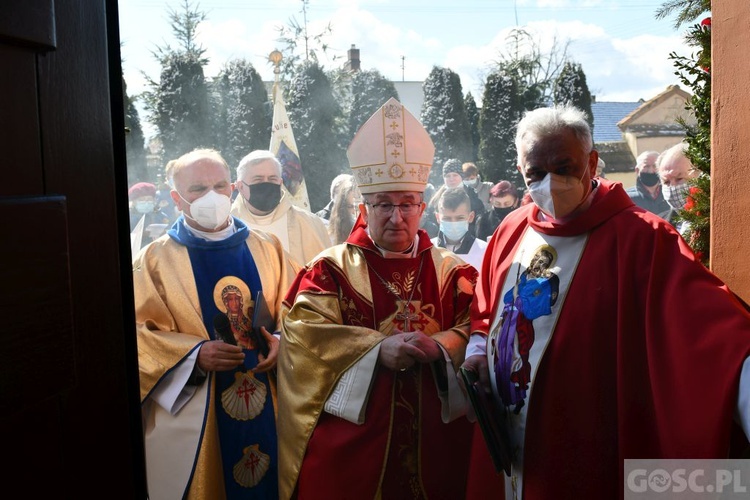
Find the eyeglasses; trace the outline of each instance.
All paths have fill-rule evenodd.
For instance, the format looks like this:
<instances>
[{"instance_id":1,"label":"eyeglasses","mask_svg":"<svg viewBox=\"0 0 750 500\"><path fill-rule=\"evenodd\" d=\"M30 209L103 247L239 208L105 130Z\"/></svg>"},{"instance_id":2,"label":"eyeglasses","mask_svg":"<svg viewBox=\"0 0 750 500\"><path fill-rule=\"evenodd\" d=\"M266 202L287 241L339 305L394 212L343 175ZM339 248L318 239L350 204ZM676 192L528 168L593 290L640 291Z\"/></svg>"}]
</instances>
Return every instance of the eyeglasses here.
<instances>
[{"instance_id":1,"label":"eyeglasses","mask_svg":"<svg viewBox=\"0 0 750 500\"><path fill-rule=\"evenodd\" d=\"M392 215L395 208L397 207L403 217L407 217L415 215L419 212L419 208L421 207L421 203L403 203L399 204L385 203L381 203L371 204L365 201L365 204L370 206L374 209L374 213L378 216L383 217L388 217Z\"/></svg>"}]
</instances>

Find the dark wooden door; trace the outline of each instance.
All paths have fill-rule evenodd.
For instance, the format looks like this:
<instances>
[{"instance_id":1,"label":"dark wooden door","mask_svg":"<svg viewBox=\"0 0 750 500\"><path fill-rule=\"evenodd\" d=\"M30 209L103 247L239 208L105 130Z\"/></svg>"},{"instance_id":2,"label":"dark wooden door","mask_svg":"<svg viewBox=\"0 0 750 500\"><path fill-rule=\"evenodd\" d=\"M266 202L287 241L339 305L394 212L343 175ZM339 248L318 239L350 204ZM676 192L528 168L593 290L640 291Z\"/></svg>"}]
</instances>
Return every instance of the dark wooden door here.
<instances>
[{"instance_id":1,"label":"dark wooden door","mask_svg":"<svg viewBox=\"0 0 750 500\"><path fill-rule=\"evenodd\" d=\"M0 285L0 439L4 458L3 475L6 491L22 491L21 498L145 498L145 491L130 262L117 2L113 0L1 0L0 5Z\"/></svg>"}]
</instances>

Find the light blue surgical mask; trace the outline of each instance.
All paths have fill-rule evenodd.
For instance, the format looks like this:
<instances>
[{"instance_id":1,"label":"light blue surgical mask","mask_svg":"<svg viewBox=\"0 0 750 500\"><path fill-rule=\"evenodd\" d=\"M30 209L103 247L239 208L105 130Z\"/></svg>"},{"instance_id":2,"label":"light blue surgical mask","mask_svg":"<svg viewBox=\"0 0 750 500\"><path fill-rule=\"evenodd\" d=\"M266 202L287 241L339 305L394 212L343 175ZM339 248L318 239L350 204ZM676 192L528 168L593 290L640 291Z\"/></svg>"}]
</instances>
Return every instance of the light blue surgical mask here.
<instances>
[{"instance_id":1,"label":"light blue surgical mask","mask_svg":"<svg viewBox=\"0 0 750 500\"><path fill-rule=\"evenodd\" d=\"M453 222L445 221L440 221L440 230L448 240L453 241L457 241L461 240L468 231L469 227L468 221L457 221Z\"/></svg>"},{"instance_id":2,"label":"light blue surgical mask","mask_svg":"<svg viewBox=\"0 0 750 500\"><path fill-rule=\"evenodd\" d=\"M144 201L140 200L135 202L135 208L138 213L144 214L153 212L155 208L155 201Z\"/></svg>"}]
</instances>

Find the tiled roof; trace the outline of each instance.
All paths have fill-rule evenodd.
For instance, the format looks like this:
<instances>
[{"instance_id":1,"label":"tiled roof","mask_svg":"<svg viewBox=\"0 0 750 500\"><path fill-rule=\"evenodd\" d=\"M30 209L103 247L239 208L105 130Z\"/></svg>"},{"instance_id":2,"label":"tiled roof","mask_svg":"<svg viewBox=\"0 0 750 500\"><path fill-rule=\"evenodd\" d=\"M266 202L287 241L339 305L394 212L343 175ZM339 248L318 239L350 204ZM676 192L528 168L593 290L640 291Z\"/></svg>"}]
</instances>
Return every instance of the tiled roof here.
<instances>
[{"instance_id":1,"label":"tiled roof","mask_svg":"<svg viewBox=\"0 0 750 500\"><path fill-rule=\"evenodd\" d=\"M591 104L594 123L594 143L618 141L623 140L622 133L616 124L640 106L643 102L595 102Z\"/></svg>"}]
</instances>

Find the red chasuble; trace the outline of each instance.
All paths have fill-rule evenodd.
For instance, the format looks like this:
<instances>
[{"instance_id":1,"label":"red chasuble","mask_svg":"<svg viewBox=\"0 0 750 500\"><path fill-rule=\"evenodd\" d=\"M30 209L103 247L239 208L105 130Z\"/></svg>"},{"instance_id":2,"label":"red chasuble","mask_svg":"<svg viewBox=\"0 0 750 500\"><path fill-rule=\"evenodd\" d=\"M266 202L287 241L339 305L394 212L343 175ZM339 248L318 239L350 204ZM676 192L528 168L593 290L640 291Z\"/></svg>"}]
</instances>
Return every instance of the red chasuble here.
<instances>
[{"instance_id":1,"label":"red chasuble","mask_svg":"<svg viewBox=\"0 0 750 500\"><path fill-rule=\"evenodd\" d=\"M281 496L295 488L299 499L336 498L464 498L473 426L463 417L446 424L441 421L441 407L432 366L419 364L401 373L377 365L361 426L321 410L342 375L387 336L405 328L404 321L409 315L412 328L432 336L450 355L455 368L462 362L467 338L463 330L450 331L453 326L466 326L477 271L443 249L433 247L426 233L420 230L418 253L413 259L384 259L361 227L353 232L346 244L331 248L299 274L284 303L290 310L286 317L279 361L279 429L282 472Z\"/></svg>"},{"instance_id":2,"label":"red chasuble","mask_svg":"<svg viewBox=\"0 0 750 500\"><path fill-rule=\"evenodd\" d=\"M544 331L537 323L547 316L530 321L536 329L532 344L545 337L545 348L534 366L535 374L525 397L525 438L523 442L522 485L523 499L623 497L623 460L638 458L727 458L742 364L750 352L750 317L726 286L699 263L680 235L665 220L634 206L620 184L601 179L591 208L566 224L538 221L539 209L531 204L514 211L503 221L490 241L472 309L472 332L488 335L508 302L508 283L516 280L520 249L531 230L537 238L553 240L557 253L568 251L564 240L584 241L564 295L562 288L550 311L557 321ZM518 393L507 396L516 404Z\"/></svg>"}]
</instances>

